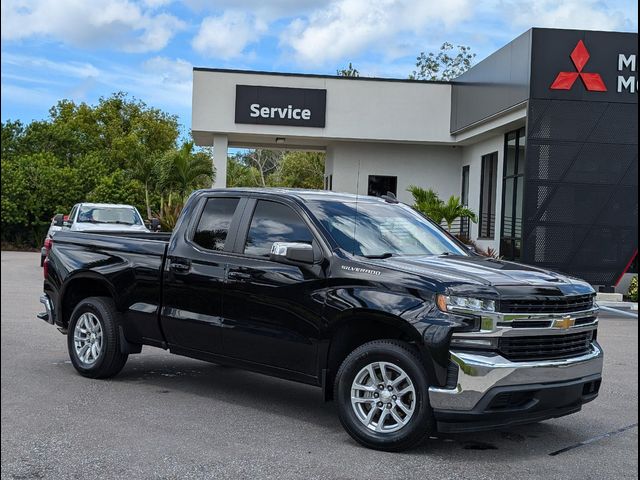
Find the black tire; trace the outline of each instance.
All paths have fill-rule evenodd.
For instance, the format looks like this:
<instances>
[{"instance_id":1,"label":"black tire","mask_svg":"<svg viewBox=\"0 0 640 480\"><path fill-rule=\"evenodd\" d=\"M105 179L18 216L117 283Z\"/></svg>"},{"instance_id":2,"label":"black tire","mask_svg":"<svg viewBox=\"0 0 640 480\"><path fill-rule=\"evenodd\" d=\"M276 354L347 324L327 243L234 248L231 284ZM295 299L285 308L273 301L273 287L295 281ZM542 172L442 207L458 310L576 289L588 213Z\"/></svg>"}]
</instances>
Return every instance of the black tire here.
<instances>
[{"instance_id":1,"label":"black tire","mask_svg":"<svg viewBox=\"0 0 640 480\"><path fill-rule=\"evenodd\" d=\"M394 452L406 450L418 445L433 431L435 423L428 395L428 377L416 350L408 343L395 340L377 340L365 344L357 348L344 360L337 373L334 390L336 395L339 417L344 428L358 443L373 449ZM367 427L357 416L351 402L351 389L353 381L362 369L373 362L389 362L401 368L410 378L415 390L415 409L407 424L394 432L379 433Z\"/></svg>"},{"instance_id":2,"label":"black tire","mask_svg":"<svg viewBox=\"0 0 640 480\"><path fill-rule=\"evenodd\" d=\"M74 367L81 375L91 378L109 378L120 372L126 363L128 355L121 352L119 329L120 321L120 316L112 299L107 297L88 297L79 302L72 313L68 329L67 340L70 359ZM75 346L74 333L79 319L84 313L91 313L98 319L102 332L102 342L100 352L94 362L90 365L85 364L78 356Z\"/></svg>"}]
</instances>

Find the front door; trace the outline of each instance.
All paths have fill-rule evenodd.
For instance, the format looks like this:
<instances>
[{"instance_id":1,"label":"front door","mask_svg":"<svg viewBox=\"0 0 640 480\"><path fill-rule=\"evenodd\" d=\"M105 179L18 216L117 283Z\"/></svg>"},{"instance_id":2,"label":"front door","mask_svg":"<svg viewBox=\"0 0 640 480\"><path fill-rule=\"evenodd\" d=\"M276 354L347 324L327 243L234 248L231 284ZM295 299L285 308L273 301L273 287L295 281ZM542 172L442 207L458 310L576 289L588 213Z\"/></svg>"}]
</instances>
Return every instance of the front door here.
<instances>
[{"instance_id":1,"label":"front door","mask_svg":"<svg viewBox=\"0 0 640 480\"><path fill-rule=\"evenodd\" d=\"M319 265L288 265L269 260L269 256L273 242L302 242L312 244L316 241L307 223L292 207L283 203L265 200L251 200L246 209L248 221L243 221L244 229L240 227L235 255L229 258L228 276L224 304L223 350L225 355L250 362L312 375L317 375L317 344L321 327L323 302L314 300L313 292L323 284L324 276Z\"/></svg>"},{"instance_id":2,"label":"front door","mask_svg":"<svg viewBox=\"0 0 640 480\"><path fill-rule=\"evenodd\" d=\"M240 198L226 197L212 197L205 199L196 224L191 228L187 228L186 238L176 240L176 245L170 245L165 268L161 323L166 338L170 346L211 353L220 353L221 347L222 305L228 253L232 248L234 227L240 218L234 217L236 210L241 210L243 203Z\"/></svg>"}]
</instances>

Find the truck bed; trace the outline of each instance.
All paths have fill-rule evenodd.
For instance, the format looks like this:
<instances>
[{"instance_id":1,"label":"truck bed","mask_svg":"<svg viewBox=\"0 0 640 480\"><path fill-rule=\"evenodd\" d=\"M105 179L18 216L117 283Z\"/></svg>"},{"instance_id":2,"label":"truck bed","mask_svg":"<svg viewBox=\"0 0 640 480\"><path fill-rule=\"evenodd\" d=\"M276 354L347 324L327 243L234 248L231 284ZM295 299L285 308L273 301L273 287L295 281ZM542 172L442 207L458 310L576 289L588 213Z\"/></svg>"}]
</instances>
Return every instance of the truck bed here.
<instances>
[{"instance_id":1,"label":"truck bed","mask_svg":"<svg viewBox=\"0 0 640 480\"><path fill-rule=\"evenodd\" d=\"M161 345L163 338L159 325L159 315L161 300L162 273L171 234L167 233L125 232L77 232L59 231L53 237L53 244L49 259L57 275L50 280L56 285L55 292L61 292L62 284L75 283L74 289L93 289L88 292L93 295L101 285L108 286L118 285L118 307L123 315L123 326L126 338L137 343ZM54 295L54 291L48 291L49 295ZM56 304L60 305L60 299L56 299Z\"/></svg>"}]
</instances>

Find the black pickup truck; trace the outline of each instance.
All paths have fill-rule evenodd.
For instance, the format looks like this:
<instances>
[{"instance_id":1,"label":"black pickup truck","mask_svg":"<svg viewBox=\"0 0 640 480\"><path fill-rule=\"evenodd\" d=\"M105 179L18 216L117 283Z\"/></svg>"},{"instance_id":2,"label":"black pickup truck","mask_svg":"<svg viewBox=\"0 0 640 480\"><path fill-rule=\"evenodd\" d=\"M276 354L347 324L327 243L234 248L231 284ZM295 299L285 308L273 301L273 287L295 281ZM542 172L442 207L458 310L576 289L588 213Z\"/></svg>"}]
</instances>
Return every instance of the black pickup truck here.
<instances>
[{"instance_id":1,"label":"black pickup truck","mask_svg":"<svg viewBox=\"0 0 640 480\"><path fill-rule=\"evenodd\" d=\"M55 237L45 267L43 303L47 311L39 315L66 335L72 365L84 376L98 379L113 376L123 368L129 354L140 352L143 345L165 348L177 354L247 369L322 387L326 399L335 399L342 425L355 440L371 448L394 451L410 448L434 432L460 432L534 422L574 413L598 395L604 354L596 340L598 318L593 289L583 281L552 272L477 255L426 218L391 197L375 198L319 191L254 189L198 190L189 198L173 234L140 233L124 234L59 232Z\"/></svg>"}]
</instances>

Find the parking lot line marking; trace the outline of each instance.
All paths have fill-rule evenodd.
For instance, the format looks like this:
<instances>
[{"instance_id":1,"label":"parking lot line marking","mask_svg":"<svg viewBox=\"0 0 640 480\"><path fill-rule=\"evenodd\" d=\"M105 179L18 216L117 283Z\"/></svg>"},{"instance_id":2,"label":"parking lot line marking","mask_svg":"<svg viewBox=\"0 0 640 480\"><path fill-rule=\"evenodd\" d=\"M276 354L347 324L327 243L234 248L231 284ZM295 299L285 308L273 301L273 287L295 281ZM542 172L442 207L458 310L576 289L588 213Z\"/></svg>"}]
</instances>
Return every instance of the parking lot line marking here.
<instances>
[{"instance_id":1,"label":"parking lot line marking","mask_svg":"<svg viewBox=\"0 0 640 480\"><path fill-rule=\"evenodd\" d=\"M594 442L623 432L630 429L637 427L639 423L634 423L611 432L605 433L591 438L567 447L561 449L547 454L550 456L554 456L571 450Z\"/></svg>"}]
</instances>

